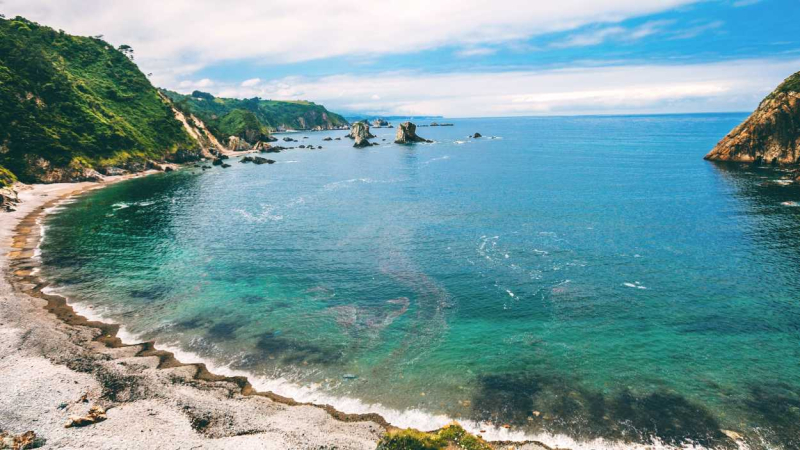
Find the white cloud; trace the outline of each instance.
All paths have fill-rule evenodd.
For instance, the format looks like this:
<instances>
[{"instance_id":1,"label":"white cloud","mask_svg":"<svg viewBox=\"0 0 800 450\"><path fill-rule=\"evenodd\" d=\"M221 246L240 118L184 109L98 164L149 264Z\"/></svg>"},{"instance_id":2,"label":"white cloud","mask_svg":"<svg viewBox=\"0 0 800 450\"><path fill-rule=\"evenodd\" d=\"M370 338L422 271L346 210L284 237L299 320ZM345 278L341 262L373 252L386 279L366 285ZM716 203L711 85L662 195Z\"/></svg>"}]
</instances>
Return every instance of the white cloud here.
<instances>
[{"instance_id":1,"label":"white cloud","mask_svg":"<svg viewBox=\"0 0 800 450\"><path fill-rule=\"evenodd\" d=\"M635 41L662 31L663 27L672 23L672 21L651 21L633 28L626 28L618 26L602 28L588 32L580 33L575 34L562 41L555 42L551 46L555 48L563 48L589 46L600 44L612 38L617 40L626 41Z\"/></svg>"},{"instance_id":2,"label":"white cloud","mask_svg":"<svg viewBox=\"0 0 800 450\"><path fill-rule=\"evenodd\" d=\"M293 62L345 55L359 56L392 53L408 53L445 46L453 46L481 48L501 43L516 42L532 36L555 31L566 31L590 24L618 22L627 18L650 14L695 2L700 0L611 0L588 2L584 0L535 1L525 0L436 0L370 1L356 0L274 0L270 1L234 0L219 2L212 0L138 0L134 2L98 0L5 0L2 4L3 13L10 16L18 14L72 33L86 35L103 34L113 44L129 44L136 50L137 60L145 72L155 72L155 81L167 78L172 66L196 67L228 60L259 59L277 63Z\"/></svg>"},{"instance_id":3,"label":"white cloud","mask_svg":"<svg viewBox=\"0 0 800 450\"><path fill-rule=\"evenodd\" d=\"M724 22L719 20L699 25L694 26L681 31L677 33L670 38L674 39L688 39L693 38L708 31L717 29L721 28L724 24Z\"/></svg>"},{"instance_id":4,"label":"white cloud","mask_svg":"<svg viewBox=\"0 0 800 450\"><path fill-rule=\"evenodd\" d=\"M250 87L258 85L262 80L259 78L253 78L243 81L241 84L242 87Z\"/></svg>"},{"instance_id":5,"label":"white cloud","mask_svg":"<svg viewBox=\"0 0 800 450\"><path fill-rule=\"evenodd\" d=\"M457 55L463 57L479 56L483 56L490 55L496 53L496 49L491 48L487 47L471 47L465 48L460 50L456 52Z\"/></svg>"},{"instance_id":6,"label":"white cloud","mask_svg":"<svg viewBox=\"0 0 800 450\"><path fill-rule=\"evenodd\" d=\"M556 114L664 113L671 112L738 111L752 110L764 96L800 65L800 60L767 60L757 59L704 64L595 67L537 71L426 74L415 72L399 72L368 75L342 75L311 79L296 77L268 81L246 88L235 85L218 87L217 93L222 96L253 97L294 100L311 99L335 111L354 111L388 115L413 115L436 114L452 117Z\"/></svg>"}]
</instances>

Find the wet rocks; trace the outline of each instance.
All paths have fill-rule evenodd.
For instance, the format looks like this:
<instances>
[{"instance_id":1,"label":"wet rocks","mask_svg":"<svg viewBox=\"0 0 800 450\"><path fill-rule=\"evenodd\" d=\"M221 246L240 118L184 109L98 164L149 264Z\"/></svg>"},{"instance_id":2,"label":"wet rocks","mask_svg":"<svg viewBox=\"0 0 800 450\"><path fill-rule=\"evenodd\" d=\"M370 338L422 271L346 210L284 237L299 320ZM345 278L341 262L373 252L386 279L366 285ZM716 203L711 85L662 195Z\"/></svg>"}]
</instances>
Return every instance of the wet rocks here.
<instances>
[{"instance_id":1,"label":"wet rocks","mask_svg":"<svg viewBox=\"0 0 800 450\"><path fill-rule=\"evenodd\" d=\"M331 141L334 139L330 137L327 137L322 140L324 141Z\"/></svg>"},{"instance_id":2,"label":"wet rocks","mask_svg":"<svg viewBox=\"0 0 800 450\"><path fill-rule=\"evenodd\" d=\"M276 162L273 160L264 158L257 156L246 156L240 160L240 163L247 163L251 162L258 165L265 164L273 164Z\"/></svg>"},{"instance_id":3,"label":"wet rocks","mask_svg":"<svg viewBox=\"0 0 800 450\"><path fill-rule=\"evenodd\" d=\"M86 416L70 416L69 421L65 424L65 428L88 426L103 421L107 419L104 409L97 405L93 405Z\"/></svg>"},{"instance_id":4,"label":"wet rocks","mask_svg":"<svg viewBox=\"0 0 800 450\"><path fill-rule=\"evenodd\" d=\"M410 122L406 122L399 125L397 129L395 143L398 144L409 144L417 142L433 142L416 135L416 125Z\"/></svg>"},{"instance_id":5,"label":"wet rocks","mask_svg":"<svg viewBox=\"0 0 800 450\"><path fill-rule=\"evenodd\" d=\"M290 137L285 137L284 136L283 141L288 142L298 142L298 141Z\"/></svg>"},{"instance_id":6,"label":"wet rocks","mask_svg":"<svg viewBox=\"0 0 800 450\"><path fill-rule=\"evenodd\" d=\"M475 138L480 138L483 136L479 133L477 132L475 133L470 137Z\"/></svg>"}]
</instances>

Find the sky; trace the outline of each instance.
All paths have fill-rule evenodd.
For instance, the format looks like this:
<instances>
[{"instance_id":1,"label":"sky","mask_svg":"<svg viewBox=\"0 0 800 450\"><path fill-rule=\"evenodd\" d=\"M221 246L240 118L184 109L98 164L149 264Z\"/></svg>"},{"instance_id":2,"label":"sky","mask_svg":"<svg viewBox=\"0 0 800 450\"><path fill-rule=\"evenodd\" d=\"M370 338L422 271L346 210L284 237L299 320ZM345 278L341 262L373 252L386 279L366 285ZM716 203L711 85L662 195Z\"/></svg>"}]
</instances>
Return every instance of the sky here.
<instances>
[{"instance_id":1,"label":"sky","mask_svg":"<svg viewBox=\"0 0 800 450\"><path fill-rule=\"evenodd\" d=\"M0 12L8 17L21 16L77 35L101 35L112 44L133 46L135 61L157 86L189 94L195 89L226 97L313 101L339 113L377 115L439 115L450 117L603 114L647 114L752 111L766 94L800 67L800 0L423 0L322 0L225 0L0 0Z\"/></svg>"}]
</instances>

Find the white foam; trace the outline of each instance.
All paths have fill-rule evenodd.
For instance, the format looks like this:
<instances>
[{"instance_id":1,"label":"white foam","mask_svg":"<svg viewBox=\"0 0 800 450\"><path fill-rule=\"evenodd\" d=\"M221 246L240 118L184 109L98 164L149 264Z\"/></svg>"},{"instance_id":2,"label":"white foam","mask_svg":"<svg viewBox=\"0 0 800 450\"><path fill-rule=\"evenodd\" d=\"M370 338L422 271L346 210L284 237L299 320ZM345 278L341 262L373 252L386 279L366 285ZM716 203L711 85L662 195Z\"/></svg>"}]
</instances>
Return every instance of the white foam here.
<instances>
[{"instance_id":1,"label":"white foam","mask_svg":"<svg viewBox=\"0 0 800 450\"><path fill-rule=\"evenodd\" d=\"M624 286L632 288L640 289L644 290L648 288L644 286L639 282L637 281L633 283L627 282L622 283Z\"/></svg>"}]
</instances>

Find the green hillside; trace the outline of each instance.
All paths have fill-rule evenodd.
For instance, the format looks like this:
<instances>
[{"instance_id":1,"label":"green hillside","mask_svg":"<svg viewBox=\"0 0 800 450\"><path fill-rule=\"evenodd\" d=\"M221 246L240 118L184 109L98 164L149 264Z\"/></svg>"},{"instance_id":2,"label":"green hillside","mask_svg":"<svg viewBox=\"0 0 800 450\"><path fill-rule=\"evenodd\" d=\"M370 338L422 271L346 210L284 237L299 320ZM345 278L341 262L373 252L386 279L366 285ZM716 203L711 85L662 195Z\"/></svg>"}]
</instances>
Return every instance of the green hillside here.
<instances>
[{"instance_id":1,"label":"green hillside","mask_svg":"<svg viewBox=\"0 0 800 450\"><path fill-rule=\"evenodd\" d=\"M116 49L99 37L77 37L18 17L13 19L0 19L0 163L24 182L48 182L69 181L85 178L86 169L108 166L136 168L148 160L190 156L198 152L197 144L174 117L170 106L126 54L129 48Z\"/></svg>"},{"instance_id":2,"label":"green hillside","mask_svg":"<svg viewBox=\"0 0 800 450\"><path fill-rule=\"evenodd\" d=\"M316 129L332 129L348 125L347 121L340 115L330 112L324 106L302 101L297 102L264 100L259 98L243 99L220 98L204 92L196 91L189 96L166 90L161 91L171 99L178 108L185 112L193 114L205 122L211 132L219 139L223 141L230 136L238 136L252 144L263 139L267 132L286 129L309 130Z\"/></svg>"}]
</instances>

